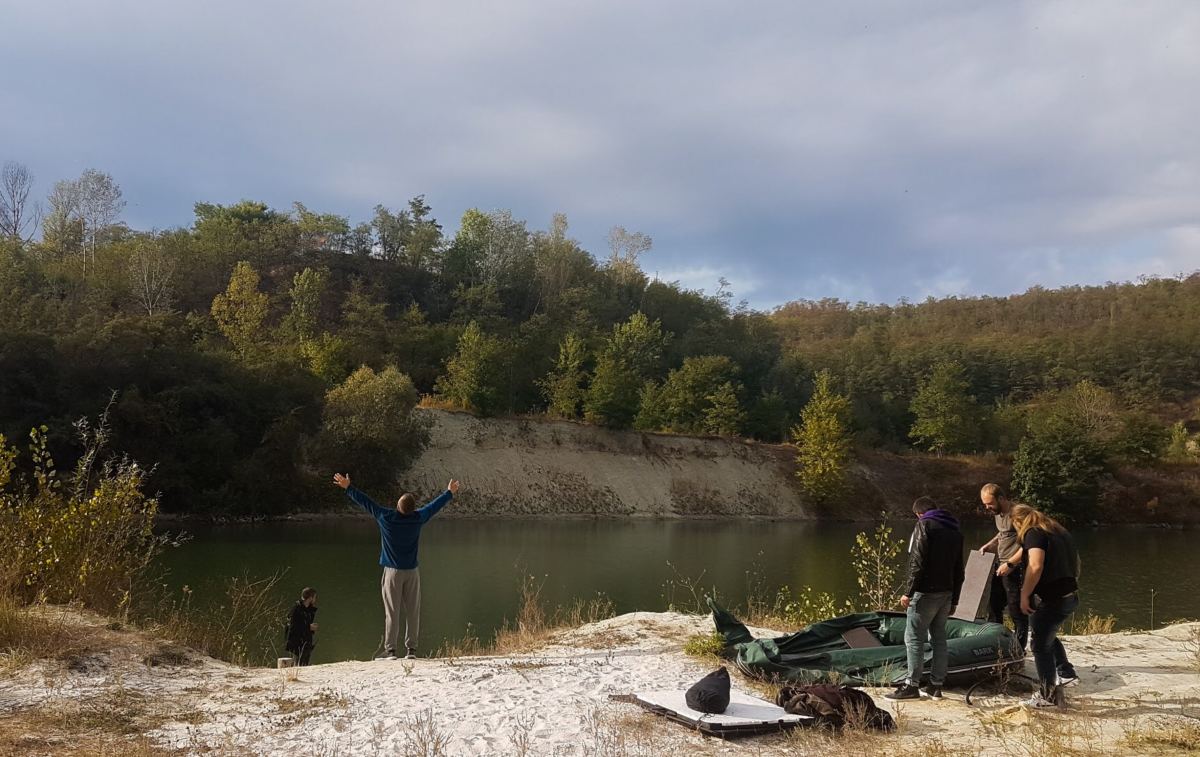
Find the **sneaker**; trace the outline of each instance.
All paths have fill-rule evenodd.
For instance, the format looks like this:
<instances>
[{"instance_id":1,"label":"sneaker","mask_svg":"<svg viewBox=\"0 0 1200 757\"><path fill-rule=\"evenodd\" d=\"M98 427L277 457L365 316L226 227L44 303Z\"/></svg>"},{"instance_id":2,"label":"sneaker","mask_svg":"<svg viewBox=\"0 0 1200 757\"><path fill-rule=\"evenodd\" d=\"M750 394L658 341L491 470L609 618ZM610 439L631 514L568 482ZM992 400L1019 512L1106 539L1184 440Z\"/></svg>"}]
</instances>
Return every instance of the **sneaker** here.
<instances>
[{"instance_id":1,"label":"sneaker","mask_svg":"<svg viewBox=\"0 0 1200 757\"><path fill-rule=\"evenodd\" d=\"M941 699L943 698L941 685L927 683L921 687L921 690L930 697L936 699Z\"/></svg>"},{"instance_id":2,"label":"sneaker","mask_svg":"<svg viewBox=\"0 0 1200 757\"><path fill-rule=\"evenodd\" d=\"M393 660L398 659L396 655L394 650L386 650L383 654L374 658L377 660Z\"/></svg>"},{"instance_id":3,"label":"sneaker","mask_svg":"<svg viewBox=\"0 0 1200 757\"><path fill-rule=\"evenodd\" d=\"M1072 671L1068 673L1058 673L1056 681L1056 685L1060 687L1069 686L1077 684L1079 680L1079 676Z\"/></svg>"},{"instance_id":4,"label":"sneaker","mask_svg":"<svg viewBox=\"0 0 1200 757\"><path fill-rule=\"evenodd\" d=\"M1027 700L1022 700L1021 704L1027 707L1038 709L1052 708L1056 708L1059 706L1054 701L1047 699L1039 693Z\"/></svg>"},{"instance_id":5,"label":"sneaker","mask_svg":"<svg viewBox=\"0 0 1200 757\"><path fill-rule=\"evenodd\" d=\"M891 700L917 700L921 699L921 691L919 687L912 684L907 683L900 686L894 691L884 695L884 698Z\"/></svg>"},{"instance_id":6,"label":"sneaker","mask_svg":"<svg viewBox=\"0 0 1200 757\"><path fill-rule=\"evenodd\" d=\"M416 654L416 650L412 648L408 648L404 659L416 659L417 655Z\"/></svg>"}]
</instances>

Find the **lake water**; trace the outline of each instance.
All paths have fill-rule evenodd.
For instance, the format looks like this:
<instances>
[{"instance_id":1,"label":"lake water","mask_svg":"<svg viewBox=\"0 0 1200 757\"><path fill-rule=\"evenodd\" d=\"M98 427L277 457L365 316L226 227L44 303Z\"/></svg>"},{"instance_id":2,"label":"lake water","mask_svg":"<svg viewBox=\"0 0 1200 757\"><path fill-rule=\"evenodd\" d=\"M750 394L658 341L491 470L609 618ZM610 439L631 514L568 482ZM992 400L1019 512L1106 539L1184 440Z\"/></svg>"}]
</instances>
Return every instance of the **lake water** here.
<instances>
[{"instance_id":1,"label":"lake water","mask_svg":"<svg viewBox=\"0 0 1200 757\"><path fill-rule=\"evenodd\" d=\"M484 640L517 609L521 575L532 575L544 581L543 597L548 605L565 604L601 593L611 599L617 612L666 609L671 593L669 584L680 576L700 581L736 605L745 599L749 573L754 571L772 594L779 586L809 586L844 597L857 591L849 556L856 532L872 528L866 524L743 521L734 523L655 521L523 520L441 520L434 521L423 530L420 557L422 588L422 655L431 653L446 640L461 638L469 626ZM319 589L319 634L313 662L368 658L374 655L382 634L378 532L372 520L348 514L346 520L190 529L192 540L162 557L173 588L188 584L199 597L212 596L215 585L231 575L264 576L286 568L278 593L290 604L306 584ZM1152 602L1155 626L1174 620L1200 617L1200 554L1195 531L1131 528L1079 529L1075 533L1084 567L1080 610L1117 616L1118 627L1150 627ZM982 522L967 528L969 546L978 547L994 533ZM910 524L895 524L905 538ZM674 590L677 602L686 595Z\"/></svg>"}]
</instances>

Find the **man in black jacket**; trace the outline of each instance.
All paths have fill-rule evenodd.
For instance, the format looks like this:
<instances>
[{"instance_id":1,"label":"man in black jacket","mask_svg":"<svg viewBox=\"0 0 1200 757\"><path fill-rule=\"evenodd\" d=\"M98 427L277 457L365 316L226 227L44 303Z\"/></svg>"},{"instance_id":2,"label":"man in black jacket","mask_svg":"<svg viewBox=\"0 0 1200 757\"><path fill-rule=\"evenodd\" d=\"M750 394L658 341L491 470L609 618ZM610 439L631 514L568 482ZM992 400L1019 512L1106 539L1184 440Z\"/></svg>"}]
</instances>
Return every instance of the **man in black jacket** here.
<instances>
[{"instance_id":1,"label":"man in black jacket","mask_svg":"<svg viewBox=\"0 0 1200 757\"><path fill-rule=\"evenodd\" d=\"M905 638L907 649L907 680L895 691L884 696L890 700L920 699L925 646L928 640L932 647L932 661L930 679L924 690L932 697L940 698L948 667L946 620L956 607L964 578L963 539L957 519L947 511L937 508L930 497L921 497L914 502L913 509L918 521L911 538L908 577L901 604L907 611Z\"/></svg>"},{"instance_id":2,"label":"man in black jacket","mask_svg":"<svg viewBox=\"0 0 1200 757\"><path fill-rule=\"evenodd\" d=\"M309 665L311 654L315 645L314 637L319 625L315 622L317 594L315 589L307 587L302 590L300 599L292 609L287 628L286 650L291 653L296 665L303 666Z\"/></svg>"}]
</instances>

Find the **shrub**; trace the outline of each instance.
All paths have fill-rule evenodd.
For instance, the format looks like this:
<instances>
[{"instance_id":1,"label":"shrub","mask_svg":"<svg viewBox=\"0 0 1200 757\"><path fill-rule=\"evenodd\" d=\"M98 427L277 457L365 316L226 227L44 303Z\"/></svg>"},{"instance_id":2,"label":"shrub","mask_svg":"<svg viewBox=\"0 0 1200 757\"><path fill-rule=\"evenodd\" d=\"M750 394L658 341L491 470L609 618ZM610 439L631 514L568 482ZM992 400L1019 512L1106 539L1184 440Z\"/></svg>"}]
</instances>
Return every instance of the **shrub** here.
<instances>
[{"instance_id":1,"label":"shrub","mask_svg":"<svg viewBox=\"0 0 1200 757\"><path fill-rule=\"evenodd\" d=\"M75 427L85 449L71 475L61 479L47 447L46 426L30 431L33 486L15 490L11 478L18 452L0 443L0 549L5 556L2 590L10 592L23 602L79 603L106 613L128 609L133 592L165 540L152 532L158 501L141 493L145 471L127 457L104 458L108 437L107 413L96 428L81 420Z\"/></svg>"}]
</instances>

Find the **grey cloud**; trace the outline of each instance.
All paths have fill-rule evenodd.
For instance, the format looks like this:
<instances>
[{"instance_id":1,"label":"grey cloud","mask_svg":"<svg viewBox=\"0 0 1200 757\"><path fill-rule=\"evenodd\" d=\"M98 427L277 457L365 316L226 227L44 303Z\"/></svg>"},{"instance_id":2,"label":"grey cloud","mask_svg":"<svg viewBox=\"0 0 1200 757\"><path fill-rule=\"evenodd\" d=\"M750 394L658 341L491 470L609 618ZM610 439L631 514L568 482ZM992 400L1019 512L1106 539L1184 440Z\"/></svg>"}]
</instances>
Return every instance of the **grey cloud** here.
<instances>
[{"instance_id":1,"label":"grey cloud","mask_svg":"<svg viewBox=\"0 0 1200 757\"><path fill-rule=\"evenodd\" d=\"M735 294L763 307L800 296L879 300L963 292L1006 293L1037 283L1087 282L1200 267L1194 230L1200 206L1200 103L1200 6L1190 2L879 2L854 4L581 2L235 3L224 0L201 4L139 2L27 4L5 11L17 32L0 52L0 66L30 73L1 93L0 157L23 160L48 184L91 165L112 172L127 190L130 220L144 226L188 223L192 201L255 197L283 207L293 200L362 219L377 201L395 205L424 192L449 228L467 206L508 207L537 227L562 210L584 245L601 254L609 225L642 229L657 241L644 264L713 291L721 274L735 283Z\"/></svg>"}]
</instances>

